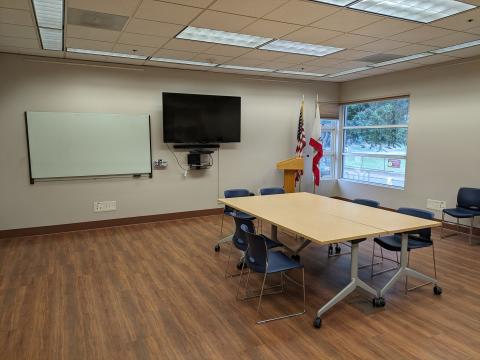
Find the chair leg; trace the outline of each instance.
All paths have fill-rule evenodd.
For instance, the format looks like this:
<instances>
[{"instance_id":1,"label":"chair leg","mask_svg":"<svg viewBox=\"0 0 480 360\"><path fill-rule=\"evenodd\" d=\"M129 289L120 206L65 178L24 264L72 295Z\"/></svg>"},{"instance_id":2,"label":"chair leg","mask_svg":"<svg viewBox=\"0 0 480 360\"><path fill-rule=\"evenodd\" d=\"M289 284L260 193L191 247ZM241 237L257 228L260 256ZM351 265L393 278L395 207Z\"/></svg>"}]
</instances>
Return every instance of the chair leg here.
<instances>
[{"instance_id":1,"label":"chair leg","mask_svg":"<svg viewBox=\"0 0 480 360\"><path fill-rule=\"evenodd\" d=\"M236 298L238 301L239 297L239 291L241 286L242 276L243 278L244 267L242 267L240 274L238 288L237 286ZM249 271L250 274L250 269L248 269Z\"/></svg>"},{"instance_id":2,"label":"chair leg","mask_svg":"<svg viewBox=\"0 0 480 360\"><path fill-rule=\"evenodd\" d=\"M372 254L371 271L371 279L373 279L373 270L375 254L375 244L376 244L374 240L372 250Z\"/></svg>"},{"instance_id":3,"label":"chair leg","mask_svg":"<svg viewBox=\"0 0 480 360\"><path fill-rule=\"evenodd\" d=\"M432 241L432 252L433 262L434 274L434 278L437 279L436 263L435 252L434 245Z\"/></svg>"},{"instance_id":4,"label":"chair leg","mask_svg":"<svg viewBox=\"0 0 480 360\"><path fill-rule=\"evenodd\" d=\"M264 278L262 284L261 290L259 298L259 301L257 309L257 318L260 311L262 298L263 296L264 288L267 276L267 272L265 272Z\"/></svg>"},{"instance_id":5,"label":"chair leg","mask_svg":"<svg viewBox=\"0 0 480 360\"><path fill-rule=\"evenodd\" d=\"M302 268L302 279L303 295L303 301L304 307L303 311L305 314L306 310L306 296L305 285L305 281L304 268Z\"/></svg>"},{"instance_id":6,"label":"chair leg","mask_svg":"<svg viewBox=\"0 0 480 360\"><path fill-rule=\"evenodd\" d=\"M220 235L221 237L223 233L223 229L224 217L226 215L222 214L221 223Z\"/></svg>"},{"instance_id":7,"label":"chair leg","mask_svg":"<svg viewBox=\"0 0 480 360\"><path fill-rule=\"evenodd\" d=\"M408 294L408 276L405 276L405 294ZM410 261L410 251L408 251L407 263L407 267L409 267Z\"/></svg>"}]
</instances>

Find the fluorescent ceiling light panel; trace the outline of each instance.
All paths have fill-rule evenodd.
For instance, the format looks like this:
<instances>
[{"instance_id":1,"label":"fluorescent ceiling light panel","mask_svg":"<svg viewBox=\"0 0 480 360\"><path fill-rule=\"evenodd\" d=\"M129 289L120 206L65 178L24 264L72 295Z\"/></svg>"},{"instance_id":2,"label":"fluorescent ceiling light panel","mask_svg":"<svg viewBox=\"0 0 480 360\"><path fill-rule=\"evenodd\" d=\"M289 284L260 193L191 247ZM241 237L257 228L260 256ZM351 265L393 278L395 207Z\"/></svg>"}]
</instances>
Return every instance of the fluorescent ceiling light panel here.
<instances>
[{"instance_id":1,"label":"fluorescent ceiling light panel","mask_svg":"<svg viewBox=\"0 0 480 360\"><path fill-rule=\"evenodd\" d=\"M334 53L345 49L339 48L306 43L298 42L283 40L275 40L265 45L260 47L260 49L267 50L283 52L298 54L315 56L319 56L319 57Z\"/></svg>"},{"instance_id":2,"label":"fluorescent ceiling light panel","mask_svg":"<svg viewBox=\"0 0 480 360\"><path fill-rule=\"evenodd\" d=\"M361 0L349 6L351 8L384 15L425 23L427 23L465 11L476 7L473 5L454 0Z\"/></svg>"},{"instance_id":3,"label":"fluorescent ceiling light panel","mask_svg":"<svg viewBox=\"0 0 480 360\"><path fill-rule=\"evenodd\" d=\"M150 59L152 61L170 63L189 65L201 66L214 67L218 65L218 64L209 63L193 61L183 60L174 59L162 58L154 57Z\"/></svg>"},{"instance_id":4,"label":"fluorescent ceiling light panel","mask_svg":"<svg viewBox=\"0 0 480 360\"><path fill-rule=\"evenodd\" d=\"M123 53L110 52L93 50L83 49L72 48L68 48L67 51L72 53L76 53L92 55L94 55L116 57L128 58L133 59L146 60L147 57L142 55L138 55Z\"/></svg>"},{"instance_id":5,"label":"fluorescent ceiling light panel","mask_svg":"<svg viewBox=\"0 0 480 360\"><path fill-rule=\"evenodd\" d=\"M337 73L328 75L329 78L331 78L346 75L354 73L368 70L373 68L367 66L365 67L363 67L352 69Z\"/></svg>"},{"instance_id":6,"label":"fluorescent ceiling light panel","mask_svg":"<svg viewBox=\"0 0 480 360\"><path fill-rule=\"evenodd\" d=\"M233 65L219 65L218 67L222 68L238 70L250 71L263 72L271 72L275 71L273 69L263 68L252 67L248 67Z\"/></svg>"},{"instance_id":7,"label":"fluorescent ceiling light panel","mask_svg":"<svg viewBox=\"0 0 480 360\"><path fill-rule=\"evenodd\" d=\"M431 51L431 52L436 54L440 54L453 51L467 48L480 45L480 40L476 40L469 42L460 44L434 50Z\"/></svg>"},{"instance_id":8,"label":"fluorescent ceiling light panel","mask_svg":"<svg viewBox=\"0 0 480 360\"><path fill-rule=\"evenodd\" d=\"M281 70L277 70L276 73L289 74L295 75L310 76L322 77L326 74L307 72L297 71Z\"/></svg>"},{"instance_id":9,"label":"fluorescent ceiling light panel","mask_svg":"<svg viewBox=\"0 0 480 360\"><path fill-rule=\"evenodd\" d=\"M341 6L345 6L352 3L354 1L352 0L312 0L317 2L331 4Z\"/></svg>"},{"instance_id":10,"label":"fluorescent ceiling light panel","mask_svg":"<svg viewBox=\"0 0 480 360\"><path fill-rule=\"evenodd\" d=\"M391 60L383 62L377 63L370 65L373 67L380 67L390 65L407 61L415 60L416 59L426 57L434 55L430 53L419 53L417 54L416 54Z\"/></svg>"},{"instance_id":11,"label":"fluorescent ceiling light panel","mask_svg":"<svg viewBox=\"0 0 480 360\"><path fill-rule=\"evenodd\" d=\"M255 48L272 40L271 38L268 38L250 35L242 34L202 28L193 27L189 26L177 35L176 38L190 40L229 45L245 47L251 48Z\"/></svg>"},{"instance_id":12,"label":"fluorescent ceiling light panel","mask_svg":"<svg viewBox=\"0 0 480 360\"><path fill-rule=\"evenodd\" d=\"M63 50L63 32L62 30L43 28L39 28L40 35L43 49L50 50L56 50L60 51Z\"/></svg>"},{"instance_id":13,"label":"fluorescent ceiling light panel","mask_svg":"<svg viewBox=\"0 0 480 360\"><path fill-rule=\"evenodd\" d=\"M37 21L38 26L41 27L53 29L63 29L63 9L64 7L63 0L33 0L33 4Z\"/></svg>"}]
</instances>

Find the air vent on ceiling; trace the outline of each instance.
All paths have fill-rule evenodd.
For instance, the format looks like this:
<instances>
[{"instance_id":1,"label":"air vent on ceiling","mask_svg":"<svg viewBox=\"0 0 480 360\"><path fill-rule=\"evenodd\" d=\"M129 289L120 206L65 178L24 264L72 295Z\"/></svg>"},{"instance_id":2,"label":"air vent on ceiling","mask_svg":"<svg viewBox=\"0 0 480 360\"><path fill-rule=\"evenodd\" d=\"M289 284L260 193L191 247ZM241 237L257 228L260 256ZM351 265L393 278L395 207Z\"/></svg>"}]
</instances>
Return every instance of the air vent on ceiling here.
<instances>
[{"instance_id":1,"label":"air vent on ceiling","mask_svg":"<svg viewBox=\"0 0 480 360\"><path fill-rule=\"evenodd\" d=\"M129 17L123 16L103 13L92 11L73 8L68 8L67 16L68 24L75 25L97 28L101 29L117 31L121 31L126 23Z\"/></svg>"},{"instance_id":2,"label":"air vent on ceiling","mask_svg":"<svg viewBox=\"0 0 480 360\"><path fill-rule=\"evenodd\" d=\"M387 54L383 54L379 53L381 54L376 54L359 59L356 60L359 61L374 63L379 63L392 60L403 57L404 55Z\"/></svg>"}]
</instances>

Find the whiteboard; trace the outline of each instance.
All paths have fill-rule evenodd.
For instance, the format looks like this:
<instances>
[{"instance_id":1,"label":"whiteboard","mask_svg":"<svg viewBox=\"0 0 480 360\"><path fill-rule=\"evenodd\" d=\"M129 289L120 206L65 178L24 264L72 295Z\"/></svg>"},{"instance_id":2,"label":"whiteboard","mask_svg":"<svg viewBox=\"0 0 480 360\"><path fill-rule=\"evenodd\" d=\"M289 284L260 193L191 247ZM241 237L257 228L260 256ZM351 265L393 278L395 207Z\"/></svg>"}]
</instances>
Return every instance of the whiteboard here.
<instances>
[{"instance_id":1,"label":"whiteboard","mask_svg":"<svg viewBox=\"0 0 480 360\"><path fill-rule=\"evenodd\" d=\"M46 112L26 112L26 121L31 183L36 179L64 178L69 177L139 174L152 174L150 130L150 117L146 114L135 115L129 114L83 113Z\"/></svg>"}]
</instances>

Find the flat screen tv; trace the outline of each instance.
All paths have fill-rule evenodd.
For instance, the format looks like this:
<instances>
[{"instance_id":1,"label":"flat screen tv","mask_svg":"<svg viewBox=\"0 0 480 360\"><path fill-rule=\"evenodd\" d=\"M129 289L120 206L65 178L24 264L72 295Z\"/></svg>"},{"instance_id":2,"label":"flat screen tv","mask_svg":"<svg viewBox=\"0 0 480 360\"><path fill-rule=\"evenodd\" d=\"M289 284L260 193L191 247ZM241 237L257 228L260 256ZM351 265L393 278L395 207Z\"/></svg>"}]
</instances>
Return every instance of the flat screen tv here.
<instances>
[{"instance_id":1,"label":"flat screen tv","mask_svg":"<svg viewBox=\"0 0 480 360\"><path fill-rule=\"evenodd\" d=\"M240 142L241 126L241 98L232 96L218 96L177 93L167 93L163 92L163 128L164 142L168 143L203 144L207 144L235 142Z\"/></svg>"}]
</instances>

